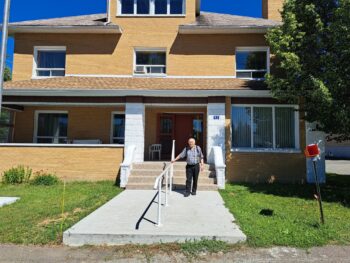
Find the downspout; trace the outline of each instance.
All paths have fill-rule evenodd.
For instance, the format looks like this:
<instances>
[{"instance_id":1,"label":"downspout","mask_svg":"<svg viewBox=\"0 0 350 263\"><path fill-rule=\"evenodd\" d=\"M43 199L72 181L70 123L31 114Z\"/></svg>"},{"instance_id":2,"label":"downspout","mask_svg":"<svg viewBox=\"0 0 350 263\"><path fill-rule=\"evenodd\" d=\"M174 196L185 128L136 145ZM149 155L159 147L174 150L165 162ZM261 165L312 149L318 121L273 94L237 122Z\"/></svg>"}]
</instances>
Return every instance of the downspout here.
<instances>
[{"instance_id":1,"label":"downspout","mask_svg":"<svg viewBox=\"0 0 350 263\"><path fill-rule=\"evenodd\" d=\"M106 25L107 25L111 23L111 6L110 1L112 0L107 0L107 21L103 24Z\"/></svg>"}]
</instances>

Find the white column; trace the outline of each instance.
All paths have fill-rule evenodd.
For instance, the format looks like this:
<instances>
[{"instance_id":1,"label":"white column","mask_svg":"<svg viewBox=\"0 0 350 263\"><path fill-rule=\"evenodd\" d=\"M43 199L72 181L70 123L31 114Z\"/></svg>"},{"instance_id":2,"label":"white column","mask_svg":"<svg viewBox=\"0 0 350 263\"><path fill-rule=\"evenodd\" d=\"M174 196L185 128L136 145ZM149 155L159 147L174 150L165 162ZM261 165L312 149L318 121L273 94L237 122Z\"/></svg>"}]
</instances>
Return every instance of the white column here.
<instances>
[{"instance_id":1,"label":"white column","mask_svg":"<svg viewBox=\"0 0 350 263\"><path fill-rule=\"evenodd\" d=\"M316 130L316 123L310 123L306 122L305 126L306 130L306 145L317 143L320 141L319 147L321 152L321 156L320 154L321 159L317 162L317 169L319 181L324 184L326 180L325 163L325 135L323 132L319 131ZM315 182L314 177L313 164L311 159L307 158L306 162L307 172L307 182L309 183L313 183Z\"/></svg>"},{"instance_id":2,"label":"white column","mask_svg":"<svg viewBox=\"0 0 350 263\"><path fill-rule=\"evenodd\" d=\"M215 146L219 146L223 152L223 156L225 156L225 103L208 103L207 110L207 157L208 163L214 163L213 156L213 149L211 149Z\"/></svg>"},{"instance_id":3,"label":"white column","mask_svg":"<svg viewBox=\"0 0 350 263\"><path fill-rule=\"evenodd\" d=\"M145 107L143 103L126 103L125 112L125 150L130 146L135 145L136 147L134 158L134 162L143 162L144 160L145 133Z\"/></svg>"}]
</instances>

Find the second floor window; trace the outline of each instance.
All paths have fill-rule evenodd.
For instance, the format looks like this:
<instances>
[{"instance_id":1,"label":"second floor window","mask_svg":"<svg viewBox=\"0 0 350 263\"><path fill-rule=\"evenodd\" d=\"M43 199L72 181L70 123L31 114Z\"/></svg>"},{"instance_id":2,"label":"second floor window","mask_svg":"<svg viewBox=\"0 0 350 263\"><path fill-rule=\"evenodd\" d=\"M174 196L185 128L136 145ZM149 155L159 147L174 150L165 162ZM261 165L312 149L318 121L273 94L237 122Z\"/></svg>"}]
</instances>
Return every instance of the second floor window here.
<instances>
[{"instance_id":1,"label":"second floor window","mask_svg":"<svg viewBox=\"0 0 350 263\"><path fill-rule=\"evenodd\" d=\"M238 48L236 51L236 78L255 79L264 79L267 72L268 74L269 64L269 53L267 48Z\"/></svg>"},{"instance_id":2,"label":"second floor window","mask_svg":"<svg viewBox=\"0 0 350 263\"><path fill-rule=\"evenodd\" d=\"M36 47L34 53L35 65L34 76L39 77L50 77L65 76L66 58L66 52L65 48L41 47Z\"/></svg>"},{"instance_id":3,"label":"second floor window","mask_svg":"<svg viewBox=\"0 0 350 263\"><path fill-rule=\"evenodd\" d=\"M119 0L119 15L156 15L154 16L161 15L185 15L185 0Z\"/></svg>"},{"instance_id":4,"label":"second floor window","mask_svg":"<svg viewBox=\"0 0 350 263\"><path fill-rule=\"evenodd\" d=\"M135 64L134 73L137 75L144 75L142 74L151 75L165 75L166 73L166 52L164 51L135 51Z\"/></svg>"}]
</instances>

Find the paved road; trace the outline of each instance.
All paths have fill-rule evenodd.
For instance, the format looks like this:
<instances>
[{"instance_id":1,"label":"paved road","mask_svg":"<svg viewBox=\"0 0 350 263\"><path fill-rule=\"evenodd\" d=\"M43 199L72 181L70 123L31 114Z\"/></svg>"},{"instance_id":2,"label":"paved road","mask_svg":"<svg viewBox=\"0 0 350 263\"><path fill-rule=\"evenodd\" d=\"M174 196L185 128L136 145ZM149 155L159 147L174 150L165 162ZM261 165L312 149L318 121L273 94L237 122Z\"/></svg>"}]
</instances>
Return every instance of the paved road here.
<instances>
[{"instance_id":1,"label":"paved road","mask_svg":"<svg viewBox=\"0 0 350 263\"><path fill-rule=\"evenodd\" d=\"M327 173L333 173L341 175L349 175L350 177L350 160L326 160L326 169Z\"/></svg>"},{"instance_id":2,"label":"paved road","mask_svg":"<svg viewBox=\"0 0 350 263\"><path fill-rule=\"evenodd\" d=\"M190 262L238 262L243 263L247 262L254 263L261 263L266 262L277 263L290 263L294 262L303 263L310 262L345 263L350 262L350 246L330 246L305 250L291 248L277 247L265 249L239 248L225 254L221 253L210 255L202 253L194 260L179 252L167 252L143 251L134 249L124 250L119 247L94 247L72 248L63 246L51 247L28 246L6 245L0 245L0 263L25 262L27 263L32 262L48 262L52 263L65 262L69 263L84 262L88 263L93 262Z\"/></svg>"}]
</instances>

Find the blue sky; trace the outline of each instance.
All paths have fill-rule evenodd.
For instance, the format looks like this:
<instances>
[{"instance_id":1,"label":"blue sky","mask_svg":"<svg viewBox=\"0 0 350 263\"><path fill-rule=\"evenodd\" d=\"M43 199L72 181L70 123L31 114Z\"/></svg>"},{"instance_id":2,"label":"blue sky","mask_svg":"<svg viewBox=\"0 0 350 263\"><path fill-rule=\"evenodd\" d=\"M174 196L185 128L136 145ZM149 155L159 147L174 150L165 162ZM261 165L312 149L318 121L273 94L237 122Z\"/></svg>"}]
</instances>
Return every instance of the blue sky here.
<instances>
[{"instance_id":1,"label":"blue sky","mask_svg":"<svg viewBox=\"0 0 350 263\"><path fill-rule=\"evenodd\" d=\"M106 9L106 0L11 0L10 22L48 18L59 17L98 13L103 13ZM206 11L256 17L261 17L261 0L202 0L201 10ZM14 42L10 37L8 45L8 54L10 58L7 60L7 64L12 68L12 58ZM0 0L0 19L2 24L4 0Z\"/></svg>"}]
</instances>

